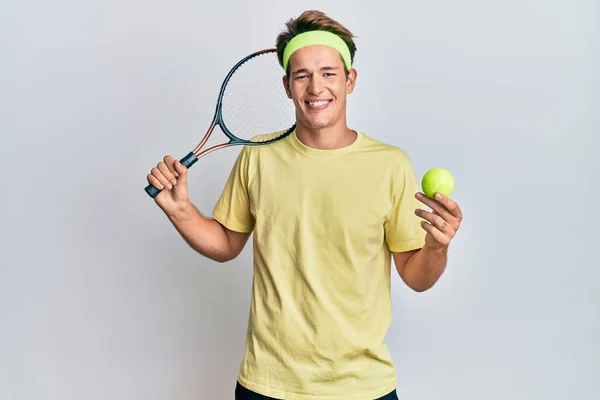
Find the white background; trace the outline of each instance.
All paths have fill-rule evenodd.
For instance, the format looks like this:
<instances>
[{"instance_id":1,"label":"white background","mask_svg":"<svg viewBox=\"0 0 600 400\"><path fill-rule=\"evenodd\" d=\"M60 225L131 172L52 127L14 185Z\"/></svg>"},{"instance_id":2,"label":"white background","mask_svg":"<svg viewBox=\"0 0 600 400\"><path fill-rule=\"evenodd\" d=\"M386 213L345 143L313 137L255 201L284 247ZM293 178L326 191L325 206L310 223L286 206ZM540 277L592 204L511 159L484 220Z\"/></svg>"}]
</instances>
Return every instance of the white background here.
<instances>
[{"instance_id":1,"label":"white background","mask_svg":"<svg viewBox=\"0 0 600 400\"><path fill-rule=\"evenodd\" d=\"M598 241L600 97L598 93L600 4L595 0L418 1L326 1L284 2L276 0L204 2L183 1L5 1L0 5L0 117L2 182L0 196L0 398L4 400L154 400L231 399L246 330L251 273L250 245L237 260L223 265L206 260L189 249L143 189L147 172L167 153L182 158L198 141L212 118L217 91L228 68L246 53L272 46L285 21L310 8L319 8L348 26L357 36L358 87L349 100L350 127L403 148L413 160L418 179L432 166L447 167L456 176L455 198L464 209L464 224L452 245L447 273L431 291L413 294L395 274L393 279L394 319L388 340L398 371L401 400L590 400L600 398L600 313ZM189 170L193 203L210 214L239 148L212 153Z\"/></svg>"}]
</instances>

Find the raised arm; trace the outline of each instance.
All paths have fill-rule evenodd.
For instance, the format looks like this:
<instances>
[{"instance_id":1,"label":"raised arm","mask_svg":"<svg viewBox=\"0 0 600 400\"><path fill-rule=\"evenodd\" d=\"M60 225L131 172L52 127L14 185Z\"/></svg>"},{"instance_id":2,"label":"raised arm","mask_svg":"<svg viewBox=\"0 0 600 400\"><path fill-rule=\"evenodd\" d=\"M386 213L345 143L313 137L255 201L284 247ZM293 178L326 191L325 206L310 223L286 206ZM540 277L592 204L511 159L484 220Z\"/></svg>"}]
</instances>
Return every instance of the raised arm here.
<instances>
[{"instance_id":1,"label":"raised arm","mask_svg":"<svg viewBox=\"0 0 600 400\"><path fill-rule=\"evenodd\" d=\"M222 262L230 261L239 255L247 242L251 232L237 232L230 230L214 219L205 216L190 202L187 181L187 169L177 160L170 156L165 156L163 160L153 168L147 178L149 183L162 190L155 198L155 202L163 211L187 243L199 253L215 261Z\"/></svg>"},{"instance_id":2,"label":"raised arm","mask_svg":"<svg viewBox=\"0 0 600 400\"><path fill-rule=\"evenodd\" d=\"M168 216L170 220L181 235L189 245L199 253L215 261L222 262L227 262L237 257L243 249L251 233L233 231L225 227L215 219L206 217L192 204L188 202L179 211Z\"/></svg>"}]
</instances>

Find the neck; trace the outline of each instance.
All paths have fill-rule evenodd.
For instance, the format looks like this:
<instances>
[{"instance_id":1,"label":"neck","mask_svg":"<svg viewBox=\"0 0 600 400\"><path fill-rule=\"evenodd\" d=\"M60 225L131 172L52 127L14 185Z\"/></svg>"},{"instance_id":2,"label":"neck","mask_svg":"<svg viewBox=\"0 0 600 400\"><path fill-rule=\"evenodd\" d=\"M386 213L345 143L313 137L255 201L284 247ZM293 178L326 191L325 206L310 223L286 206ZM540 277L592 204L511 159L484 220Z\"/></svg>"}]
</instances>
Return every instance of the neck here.
<instances>
[{"instance_id":1,"label":"neck","mask_svg":"<svg viewBox=\"0 0 600 400\"><path fill-rule=\"evenodd\" d=\"M333 126L320 129L311 128L298 124L296 128L296 136L298 140L308 147L321 150L332 150L342 148L350 145L357 139L357 133L349 128L344 124L337 126Z\"/></svg>"}]
</instances>

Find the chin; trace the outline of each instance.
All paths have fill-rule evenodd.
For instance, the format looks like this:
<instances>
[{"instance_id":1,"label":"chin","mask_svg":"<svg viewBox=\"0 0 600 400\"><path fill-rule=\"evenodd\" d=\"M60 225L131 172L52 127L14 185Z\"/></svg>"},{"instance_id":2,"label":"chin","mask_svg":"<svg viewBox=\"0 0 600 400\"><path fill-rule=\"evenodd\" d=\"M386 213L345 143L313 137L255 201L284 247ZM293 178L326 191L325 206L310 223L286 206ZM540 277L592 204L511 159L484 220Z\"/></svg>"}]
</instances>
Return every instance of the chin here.
<instances>
[{"instance_id":1,"label":"chin","mask_svg":"<svg viewBox=\"0 0 600 400\"><path fill-rule=\"evenodd\" d=\"M332 118L324 118L324 116L321 116L316 118L309 116L304 115L303 121L307 128L314 129L321 129L329 127L333 125L334 123L334 119Z\"/></svg>"},{"instance_id":2,"label":"chin","mask_svg":"<svg viewBox=\"0 0 600 400\"><path fill-rule=\"evenodd\" d=\"M315 129L321 129L326 128L332 125L331 121L308 121L310 122L306 125L310 128Z\"/></svg>"}]
</instances>

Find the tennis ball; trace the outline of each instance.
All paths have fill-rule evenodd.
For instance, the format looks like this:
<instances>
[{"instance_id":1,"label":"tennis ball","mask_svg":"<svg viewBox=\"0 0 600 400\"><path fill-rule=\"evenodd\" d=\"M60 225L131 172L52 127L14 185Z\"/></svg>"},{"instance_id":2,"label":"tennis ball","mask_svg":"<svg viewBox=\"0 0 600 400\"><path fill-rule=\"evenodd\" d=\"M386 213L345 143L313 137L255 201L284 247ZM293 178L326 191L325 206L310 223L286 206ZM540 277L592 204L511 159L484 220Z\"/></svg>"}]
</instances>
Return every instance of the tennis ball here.
<instances>
[{"instance_id":1,"label":"tennis ball","mask_svg":"<svg viewBox=\"0 0 600 400\"><path fill-rule=\"evenodd\" d=\"M454 178L450 172L443 168L432 168L423 175L421 184L423 192L426 196L433 199L436 192L438 192L450 196L454 189Z\"/></svg>"}]
</instances>

